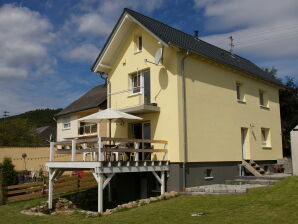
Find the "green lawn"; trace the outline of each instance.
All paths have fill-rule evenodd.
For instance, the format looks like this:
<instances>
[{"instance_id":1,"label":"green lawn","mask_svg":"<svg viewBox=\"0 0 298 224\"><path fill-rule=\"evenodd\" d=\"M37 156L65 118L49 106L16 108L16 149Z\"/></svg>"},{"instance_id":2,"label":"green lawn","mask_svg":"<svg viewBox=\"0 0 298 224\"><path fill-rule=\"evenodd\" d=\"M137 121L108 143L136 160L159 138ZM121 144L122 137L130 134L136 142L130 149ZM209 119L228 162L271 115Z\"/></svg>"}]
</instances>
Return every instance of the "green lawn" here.
<instances>
[{"instance_id":1,"label":"green lawn","mask_svg":"<svg viewBox=\"0 0 298 224\"><path fill-rule=\"evenodd\" d=\"M202 224L229 223L234 224L238 223L261 224L265 224L298 223L298 177L290 177L275 185L267 188L251 190L247 194L231 196L180 196L176 198L159 202L125 211L119 212L109 216L99 217L86 217L81 214L44 216L40 217L23 215L18 212L21 210L36 204L43 200L37 200L15 203L8 205L0 206L0 223L44 223L42 224L50 223L61 224L74 223L86 224L99 223L107 223L111 224L116 223L140 223L144 224L149 223L159 224L168 223L198 223ZM205 212L209 214L199 217L191 217L191 212Z\"/></svg>"}]
</instances>

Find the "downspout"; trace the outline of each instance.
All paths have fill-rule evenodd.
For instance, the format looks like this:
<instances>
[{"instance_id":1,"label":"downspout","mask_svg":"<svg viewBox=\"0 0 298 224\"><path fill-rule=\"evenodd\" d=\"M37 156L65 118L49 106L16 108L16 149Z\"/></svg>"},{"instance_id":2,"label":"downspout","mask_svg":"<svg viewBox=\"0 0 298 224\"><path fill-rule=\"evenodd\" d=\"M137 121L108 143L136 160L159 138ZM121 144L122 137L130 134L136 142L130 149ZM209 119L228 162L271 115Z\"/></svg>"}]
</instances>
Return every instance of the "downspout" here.
<instances>
[{"instance_id":1,"label":"downspout","mask_svg":"<svg viewBox=\"0 0 298 224\"><path fill-rule=\"evenodd\" d=\"M186 171L187 153L188 146L187 137L187 117L186 98L186 91L185 72L185 68L184 70L185 64L185 60L188 56L189 55L189 51L188 49L186 53L181 60L181 71L182 81L182 85L183 105L183 117L184 135L184 152L183 171L183 191L186 187Z\"/></svg>"}]
</instances>

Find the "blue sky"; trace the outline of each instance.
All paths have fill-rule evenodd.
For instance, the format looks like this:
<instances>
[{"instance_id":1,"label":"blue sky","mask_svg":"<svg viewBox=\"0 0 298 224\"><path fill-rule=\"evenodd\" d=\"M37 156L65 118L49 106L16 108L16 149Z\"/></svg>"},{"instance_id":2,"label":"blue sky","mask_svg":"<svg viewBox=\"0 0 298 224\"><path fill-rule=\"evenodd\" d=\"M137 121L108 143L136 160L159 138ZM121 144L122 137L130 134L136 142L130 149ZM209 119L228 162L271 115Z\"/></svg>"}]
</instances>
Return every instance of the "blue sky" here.
<instances>
[{"instance_id":1,"label":"blue sky","mask_svg":"<svg viewBox=\"0 0 298 224\"><path fill-rule=\"evenodd\" d=\"M280 78L290 75L298 79L298 1L290 0L160 0L143 1L139 0L35 0L12 1L0 0L0 113L5 110L11 111L11 115L39 108L56 108L65 106L94 86L103 82L97 74L90 72L91 66L125 6L159 20L167 24L192 34L194 30L200 30L200 38L225 49L229 49L229 36L233 35L235 47L234 52L253 61L261 67L274 67L278 69Z\"/></svg>"}]
</instances>

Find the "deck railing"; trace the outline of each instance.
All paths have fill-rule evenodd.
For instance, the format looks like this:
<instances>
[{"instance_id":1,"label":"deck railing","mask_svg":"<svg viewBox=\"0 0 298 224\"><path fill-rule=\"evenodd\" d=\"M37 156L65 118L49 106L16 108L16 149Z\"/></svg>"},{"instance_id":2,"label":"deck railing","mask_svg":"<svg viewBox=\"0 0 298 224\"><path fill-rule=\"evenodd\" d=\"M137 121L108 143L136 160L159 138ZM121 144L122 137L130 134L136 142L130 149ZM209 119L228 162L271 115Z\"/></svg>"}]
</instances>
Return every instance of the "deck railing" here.
<instances>
[{"instance_id":1,"label":"deck railing","mask_svg":"<svg viewBox=\"0 0 298 224\"><path fill-rule=\"evenodd\" d=\"M99 138L93 138L75 139L66 141L56 142L51 142L50 147L50 161L54 161L54 154L71 154L71 161L77 161L77 154L83 154L82 160L86 161L89 154L90 158L89 161L125 161L129 160L136 161L144 160L157 161L163 161L168 160L168 148L167 150L168 141L164 140L139 139L125 138L116 138L103 137ZM102 147L97 147L100 145Z\"/></svg>"}]
</instances>

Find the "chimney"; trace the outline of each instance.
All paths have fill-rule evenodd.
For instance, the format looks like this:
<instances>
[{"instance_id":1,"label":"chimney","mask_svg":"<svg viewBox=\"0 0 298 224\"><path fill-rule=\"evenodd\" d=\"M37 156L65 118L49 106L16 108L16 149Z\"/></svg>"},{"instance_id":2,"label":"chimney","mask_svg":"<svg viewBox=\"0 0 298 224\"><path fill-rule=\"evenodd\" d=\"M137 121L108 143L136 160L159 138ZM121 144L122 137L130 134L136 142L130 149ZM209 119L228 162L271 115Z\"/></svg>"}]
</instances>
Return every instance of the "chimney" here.
<instances>
[{"instance_id":1,"label":"chimney","mask_svg":"<svg viewBox=\"0 0 298 224\"><path fill-rule=\"evenodd\" d=\"M194 36L197 40L198 39L199 33L199 31L198 30L194 30Z\"/></svg>"}]
</instances>

